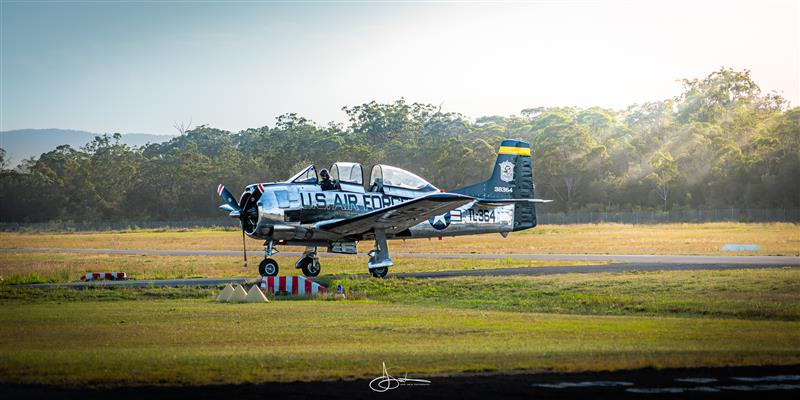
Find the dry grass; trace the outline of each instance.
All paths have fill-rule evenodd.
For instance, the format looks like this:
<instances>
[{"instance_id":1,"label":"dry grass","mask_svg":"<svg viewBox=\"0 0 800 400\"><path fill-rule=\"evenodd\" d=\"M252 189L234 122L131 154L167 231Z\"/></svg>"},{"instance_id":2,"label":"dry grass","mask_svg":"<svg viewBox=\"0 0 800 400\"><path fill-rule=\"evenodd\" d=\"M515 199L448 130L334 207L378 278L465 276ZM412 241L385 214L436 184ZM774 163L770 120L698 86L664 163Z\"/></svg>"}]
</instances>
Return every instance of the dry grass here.
<instances>
[{"instance_id":1,"label":"dry grass","mask_svg":"<svg viewBox=\"0 0 800 400\"><path fill-rule=\"evenodd\" d=\"M149 230L69 233L10 233L6 232L0 233L0 248L28 248L32 247L61 248L98 248L121 249L218 249L225 250L241 248L241 233L237 231L213 230L205 229L201 230ZM251 248L259 248L260 242L248 239L248 243Z\"/></svg>"},{"instance_id":2,"label":"dry grass","mask_svg":"<svg viewBox=\"0 0 800 400\"><path fill-rule=\"evenodd\" d=\"M390 245L393 252L493 253L497 254L520 253L648 254L670 254L703 255L736 254L720 252L724 244L758 244L762 249L756 252L739 253L745 255L800 255L800 225L784 223L753 224L735 223L709 223L703 224L632 225L610 224L588 225L548 225L512 234L506 239L497 234L446 238L442 240L424 240L392 241ZM163 231L150 230L94 233L0 233L0 248L42 247L140 249L210 249L229 250L241 248L241 238L237 232L218 230ZM254 240L248 240L248 248L260 248L261 243ZM365 241L360 247L361 252L368 250L373 244Z\"/></svg>"},{"instance_id":3,"label":"dry grass","mask_svg":"<svg viewBox=\"0 0 800 400\"><path fill-rule=\"evenodd\" d=\"M800 225L780 223L760 224L726 223L702 224L630 225L617 224L545 226L515 233L504 239L499 235L470 236L454 238L446 238L442 241L409 241L392 247L394 251L419 252L534 253L622 254L732 255L738 253L722 252L721 248L726 244L758 244L761 249L756 252L744 252L737 255L800 255Z\"/></svg>"}]
</instances>

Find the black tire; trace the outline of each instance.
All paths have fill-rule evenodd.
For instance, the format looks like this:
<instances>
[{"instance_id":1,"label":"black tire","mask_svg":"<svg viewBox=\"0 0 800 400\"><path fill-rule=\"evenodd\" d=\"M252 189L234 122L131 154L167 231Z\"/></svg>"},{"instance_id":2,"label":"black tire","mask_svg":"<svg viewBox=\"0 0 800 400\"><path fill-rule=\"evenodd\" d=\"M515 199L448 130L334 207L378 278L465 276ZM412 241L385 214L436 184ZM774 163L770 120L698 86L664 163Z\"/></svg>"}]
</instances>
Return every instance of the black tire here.
<instances>
[{"instance_id":1,"label":"black tire","mask_svg":"<svg viewBox=\"0 0 800 400\"><path fill-rule=\"evenodd\" d=\"M384 278L388 273L388 267L384 267L380 268L376 268L370 269L370 273L371 273L373 277L380 278Z\"/></svg>"},{"instance_id":2,"label":"black tire","mask_svg":"<svg viewBox=\"0 0 800 400\"><path fill-rule=\"evenodd\" d=\"M259 272L261 276L277 276L279 271L279 267L277 262L273 259L269 258L265 258L259 265Z\"/></svg>"},{"instance_id":3,"label":"black tire","mask_svg":"<svg viewBox=\"0 0 800 400\"><path fill-rule=\"evenodd\" d=\"M321 270L320 264L318 259L313 259L307 256L301 263L301 269L304 275L310 277L314 277L318 276Z\"/></svg>"}]
</instances>

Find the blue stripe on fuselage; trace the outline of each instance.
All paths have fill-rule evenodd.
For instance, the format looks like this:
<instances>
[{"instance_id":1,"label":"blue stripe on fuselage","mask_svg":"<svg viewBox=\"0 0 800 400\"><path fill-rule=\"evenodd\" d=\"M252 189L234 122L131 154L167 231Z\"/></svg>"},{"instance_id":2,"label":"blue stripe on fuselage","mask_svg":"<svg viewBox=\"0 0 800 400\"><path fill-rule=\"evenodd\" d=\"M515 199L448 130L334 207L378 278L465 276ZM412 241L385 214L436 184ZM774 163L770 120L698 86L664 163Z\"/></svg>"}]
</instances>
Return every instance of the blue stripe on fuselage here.
<instances>
[{"instance_id":1,"label":"blue stripe on fuselage","mask_svg":"<svg viewBox=\"0 0 800 400\"><path fill-rule=\"evenodd\" d=\"M410 200L406 198L378 193L359 193L336 191L327 191L323 192L317 191L299 191L301 208L288 209L284 210L284 222L313 223L331 219L350 218L378 209L389 207Z\"/></svg>"}]
</instances>

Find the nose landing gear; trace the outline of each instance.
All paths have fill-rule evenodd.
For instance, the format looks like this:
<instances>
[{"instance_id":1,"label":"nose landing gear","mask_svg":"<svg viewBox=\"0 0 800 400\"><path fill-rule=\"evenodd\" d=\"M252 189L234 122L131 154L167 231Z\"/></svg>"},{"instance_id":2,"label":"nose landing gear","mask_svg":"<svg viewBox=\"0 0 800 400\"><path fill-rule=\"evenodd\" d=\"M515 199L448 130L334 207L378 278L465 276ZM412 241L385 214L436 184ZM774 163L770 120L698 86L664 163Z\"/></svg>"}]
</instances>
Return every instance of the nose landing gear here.
<instances>
[{"instance_id":1,"label":"nose landing gear","mask_svg":"<svg viewBox=\"0 0 800 400\"><path fill-rule=\"evenodd\" d=\"M278 262L273 259L269 258L265 258L259 265L259 272L261 276L277 276L279 269Z\"/></svg>"},{"instance_id":2,"label":"nose landing gear","mask_svg":"<svg viewBox=\"0 0 800 400\"><path fill-rule=\"evenodd\" d=\"M278 252L274 247L273 241L266 241L264 244L264 258L259 265L259 272L261 276L277 276L279 271L279 267L277 261L269 257Z\"/></svg>"}]
</instances>

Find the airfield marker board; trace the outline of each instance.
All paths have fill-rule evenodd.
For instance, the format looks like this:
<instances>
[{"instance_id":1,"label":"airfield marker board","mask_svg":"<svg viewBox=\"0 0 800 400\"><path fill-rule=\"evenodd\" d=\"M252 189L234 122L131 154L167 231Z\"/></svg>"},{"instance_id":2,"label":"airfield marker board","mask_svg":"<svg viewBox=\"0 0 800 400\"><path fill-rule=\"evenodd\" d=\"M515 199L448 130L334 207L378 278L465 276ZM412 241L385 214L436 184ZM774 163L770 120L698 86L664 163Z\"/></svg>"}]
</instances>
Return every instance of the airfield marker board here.
<instances>
[{"instance_id":1,"label":"airfield marker board","mask_svg":"<svg viewBox=\"0 0 800 400\"><path fill-rule=\"evenodd\" d=\"M266 293L277 294L281 293L301 296L308 295L313 295L326 292L326 287L317 283L312 280L302 276L267 276L262 278L260 287Z\"/></svg>"},{"instance_id":2,"label":"airfield marker board","mask_svg":"<svg viewBox=\"0 0 800 400\"><path fill-rule=\"evenodd\" d=\"M128 280L127 276L125 272L107 272L93 273L89 272L79 277L81 281L106 280Z\"/></svg>"},{"instance_id":3,"label":"airfield marker board","mask_svg":"<svg viewBox=\"0 0 800 400\"><path fill-rule=\"evenodd\" d=\"M757 245L753 244L727 244L722 247L722 251L757 251L761 248Z\"/></svg>"}]
</instances>

